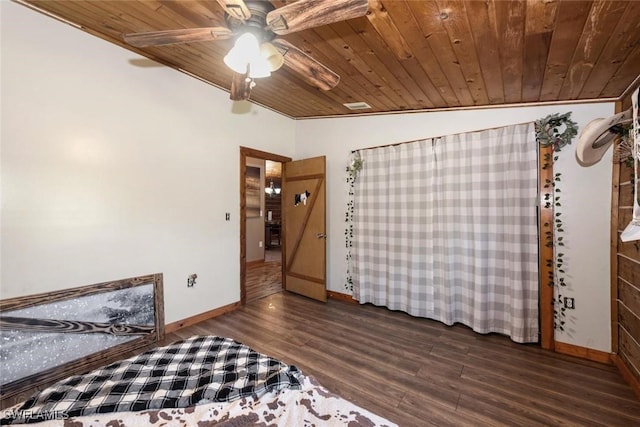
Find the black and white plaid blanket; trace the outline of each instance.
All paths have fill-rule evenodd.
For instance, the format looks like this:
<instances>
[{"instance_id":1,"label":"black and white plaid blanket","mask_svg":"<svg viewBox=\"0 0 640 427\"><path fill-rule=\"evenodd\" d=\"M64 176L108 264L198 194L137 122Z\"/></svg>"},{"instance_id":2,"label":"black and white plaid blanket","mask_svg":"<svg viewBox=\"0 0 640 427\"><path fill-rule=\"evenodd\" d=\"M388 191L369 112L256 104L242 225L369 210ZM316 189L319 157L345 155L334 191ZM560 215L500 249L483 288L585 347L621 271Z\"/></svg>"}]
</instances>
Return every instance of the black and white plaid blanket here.
<instances>
[{"instance_id":1,"label":"black and white plaid blanket","mask_svg":"<svg viewBox=\"0 0 640 427\"><path fill-rule=\"evenodd\" d=\"M231 339L211 336L196 336L107 366L84 375L73 376L38 393L2 419L0 424L33 423L49 419L54 413L64 418L93 414L168 408L183 408L206 402L221 401L230 401L250 396L260 396L266 392L288 388L300 389L299 372L297 368L256 352L250 348Z\"/></svg>"}]
</instances>

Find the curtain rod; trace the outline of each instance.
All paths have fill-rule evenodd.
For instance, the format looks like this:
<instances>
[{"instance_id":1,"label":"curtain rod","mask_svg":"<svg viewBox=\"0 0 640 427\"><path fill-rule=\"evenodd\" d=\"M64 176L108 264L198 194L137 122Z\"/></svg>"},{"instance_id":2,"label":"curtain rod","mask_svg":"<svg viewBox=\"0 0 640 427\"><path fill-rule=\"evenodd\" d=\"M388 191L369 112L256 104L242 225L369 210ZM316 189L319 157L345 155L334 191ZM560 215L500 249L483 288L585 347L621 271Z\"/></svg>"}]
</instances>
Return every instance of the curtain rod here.
<instances>
[{"instance_id":1,"label":"curtain rod","mask_svg":"<svg viewBox=\"0 0 640 427\"><path fill-rule=\"evenodd\" d=\"M413 143L424 140L431 139L439 139L449 135L439 135L439 136L429 137L400 142L369 147L361 148L362 149L351 150L351 154L361 151L383 148L391 147L406 144ZM503 126L499 126L488 128L453 134L449 134L452 135L459 135L465 133L480 132L497 129L504 127L511 126L515 126L532 123L535 121L527 121Z\"/></svg>"}]
</instances>

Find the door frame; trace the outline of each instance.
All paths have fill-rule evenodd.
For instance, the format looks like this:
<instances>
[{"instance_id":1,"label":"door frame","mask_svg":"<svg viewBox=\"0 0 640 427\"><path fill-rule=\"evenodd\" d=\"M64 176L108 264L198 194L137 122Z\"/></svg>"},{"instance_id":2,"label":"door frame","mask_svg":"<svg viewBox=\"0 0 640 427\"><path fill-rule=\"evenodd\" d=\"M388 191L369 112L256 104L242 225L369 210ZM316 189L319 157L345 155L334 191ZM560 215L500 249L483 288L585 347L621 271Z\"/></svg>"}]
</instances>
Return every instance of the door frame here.
<instances>
[{"instance_id":1,"label":"door frame","mask_svg":"<svg viewBox=\"0 0 640 427\"><path fill-rule=\"evenodd\" d=\"M290 162L292 158L247 147L240 146L240 237L240 301L241 305L246 305L246 213L246 188L245 184L246 164L247 157L249 157L283 163ZM284 226L283 222L280 229ZM284 221L283 217L280 221Z\"/></svg>"}]
</instances>

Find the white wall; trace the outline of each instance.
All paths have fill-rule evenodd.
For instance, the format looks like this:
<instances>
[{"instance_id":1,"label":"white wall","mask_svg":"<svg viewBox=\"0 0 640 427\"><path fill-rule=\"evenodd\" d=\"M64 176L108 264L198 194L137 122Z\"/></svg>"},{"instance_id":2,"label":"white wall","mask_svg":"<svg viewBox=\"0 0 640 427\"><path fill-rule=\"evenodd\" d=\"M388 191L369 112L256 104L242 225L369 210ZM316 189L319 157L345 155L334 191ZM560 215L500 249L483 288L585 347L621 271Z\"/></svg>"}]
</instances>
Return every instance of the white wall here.
<instances>
[{"instance_id":1,"label":"white wall","mask_svg":"<svg viewBox=\"0 0 640 427\"><path fill-rule=\"evenodd\" d=\"M614 112L614 104L601 104L516 108L404 114L347 118L302 120L296 122L296 159L322 155L327 155L327 175L328 289L348 293L344 286L346 268L344 234L347 189L345 170L351 150L430 137L471 131L536 120L552 113L572 111L572 117L581 129L594 117L607 117ZM605 351L610 351L609 247L611 184L611 149L600 163L590 168L580 167L573 156L577 140L561 153L555 169L563 174L562 186L562 208L566 226L565 238L567 245L565 252L568 271L567 281L572 287L563 294L575 297L576 309L570 313L566 332L557 334L558 341Z\"/></svg>"},{"instance_id":2,"label":"white wall","mask_svg":"<svg viewBox=\"0 0 640 427\"><path fill-rule=\"evenodd\" d=\"M225 305L239 300L239 145L290 156L294 153L294 121L254 105L248 114L232 114L232 103L225 92L166 67L142 68L129 64L135 54L14 3L0 3L2 56L1 83L2 124L1 135L1 297L6 298L152 273L164 272L166 322L171 322ZM197 286L187 289L185 281L190 273L198 273ZM225 212L231 212L231 221L225 221Z\"/></svg>"}]
</instances>

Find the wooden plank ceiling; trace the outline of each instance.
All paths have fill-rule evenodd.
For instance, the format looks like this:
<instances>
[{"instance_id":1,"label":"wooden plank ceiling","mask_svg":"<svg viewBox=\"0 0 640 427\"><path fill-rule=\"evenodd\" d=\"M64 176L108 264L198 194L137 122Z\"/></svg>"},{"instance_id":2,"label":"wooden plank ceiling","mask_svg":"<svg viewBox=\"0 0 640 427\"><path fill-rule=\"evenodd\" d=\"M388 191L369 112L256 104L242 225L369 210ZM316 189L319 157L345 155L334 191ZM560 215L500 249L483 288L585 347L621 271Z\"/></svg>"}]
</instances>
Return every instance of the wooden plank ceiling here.
<instances>
[{"instance_id":1,"label":"wooden plank ceiling","mask_svg":"<svg viewBox=\"0 0 640 427\"><path fill-rule=\"evenodd\" d=\"M284 67L264 79L259 79L251 94L251 100L293 118L454 108L510 104L619 98L633 85L640 72L640 1L517 0L513 1L407 0L370 0L367 16L282 36L341 76L340 84L331 91L324 91L308 85L301 76ZM115 0L111 1L23 0L28 4L81 26L85 31L162 63L189 73L226 90L230 88L232 73L223 63L223 57L233 45L232 39L135 49L122 41L123 34L148 31L224 25L224 11L216 0ZM349 111L343 103L366 102L372 109ZM285 5L284 1L271 1L276 8Z\"/></svg>"}]
</instances>

